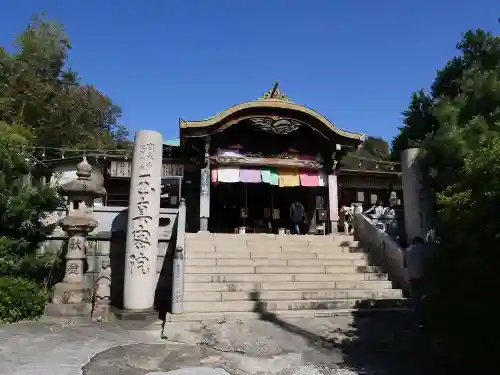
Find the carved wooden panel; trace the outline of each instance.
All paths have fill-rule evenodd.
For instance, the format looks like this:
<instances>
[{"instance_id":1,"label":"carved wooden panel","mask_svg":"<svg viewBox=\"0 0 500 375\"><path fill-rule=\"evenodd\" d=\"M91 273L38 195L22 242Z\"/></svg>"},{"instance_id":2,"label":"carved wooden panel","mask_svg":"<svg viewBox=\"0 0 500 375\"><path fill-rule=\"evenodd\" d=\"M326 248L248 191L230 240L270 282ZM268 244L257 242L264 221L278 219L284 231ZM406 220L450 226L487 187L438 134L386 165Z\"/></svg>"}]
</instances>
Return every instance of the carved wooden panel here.
<instances>
[{"instance_id":1,"label":"carved wooden panel","mask_svg":"<svg viewBox=\"0 0 500 375\"><path fill-rule=\"evenodd\" d=\"M241 155L242 156L212 156L211 160L214 164L221 165L229 165L252 166L286 167L301 168L322 169L323 165L314 160L301 160L293 158L283 158L273 157L269 158L263 157L253 157Z\"/></svg>"}]
</instances>

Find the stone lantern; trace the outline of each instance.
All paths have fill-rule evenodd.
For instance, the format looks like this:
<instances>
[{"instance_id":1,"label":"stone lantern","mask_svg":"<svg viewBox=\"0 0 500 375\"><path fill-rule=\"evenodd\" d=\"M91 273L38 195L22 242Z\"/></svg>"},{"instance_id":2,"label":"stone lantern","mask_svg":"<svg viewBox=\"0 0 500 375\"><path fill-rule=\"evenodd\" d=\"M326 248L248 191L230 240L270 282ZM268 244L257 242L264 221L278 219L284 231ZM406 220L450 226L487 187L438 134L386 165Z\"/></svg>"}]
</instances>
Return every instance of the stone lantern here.
<instances>
[{"instance_id":1,"label":"stone lantern","mask_svg":"<svg viewBox=\"0 0 500 375\"><path fill-rule=\"evenodd\" d=\"M52 303L48 305L46 313L53 316L90 316L92 311L91 296L91 290L86 284L84 278L84 267L86 255L87 243L86 236L97 227L98 223L92 216L94 199L103 196L106 192L104 188L96 184L91 178L92 167L85 158L77 166L77 179L60 186L58 190L60 194L68 198L68 209L67 216L60 220L59 225L66 233L68 237L65 261L65 275L63 281L55 285L53 289Z\"/></svg>"}]
</instances>

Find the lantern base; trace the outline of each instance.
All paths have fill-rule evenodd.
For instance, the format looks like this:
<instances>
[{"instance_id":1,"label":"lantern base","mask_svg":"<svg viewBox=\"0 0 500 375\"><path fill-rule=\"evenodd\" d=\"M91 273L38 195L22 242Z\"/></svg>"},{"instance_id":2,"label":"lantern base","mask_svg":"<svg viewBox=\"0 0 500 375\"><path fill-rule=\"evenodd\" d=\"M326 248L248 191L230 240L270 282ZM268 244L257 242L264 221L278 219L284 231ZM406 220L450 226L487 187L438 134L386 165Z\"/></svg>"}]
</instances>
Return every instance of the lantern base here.
<instances>
[{"instance_id":1,"label":"lantern base","mask_svg":"<svg viewBox=\"0 0 500 375\"><path fill-rule=\"evenodd\" d=\"M45 315L56 317L91 317L92 310L91 297L91 293L89 288L79 283L72 283L60 282L53 287L52 300L50 304L46 306Z\"/></svg>"}]
</instances>

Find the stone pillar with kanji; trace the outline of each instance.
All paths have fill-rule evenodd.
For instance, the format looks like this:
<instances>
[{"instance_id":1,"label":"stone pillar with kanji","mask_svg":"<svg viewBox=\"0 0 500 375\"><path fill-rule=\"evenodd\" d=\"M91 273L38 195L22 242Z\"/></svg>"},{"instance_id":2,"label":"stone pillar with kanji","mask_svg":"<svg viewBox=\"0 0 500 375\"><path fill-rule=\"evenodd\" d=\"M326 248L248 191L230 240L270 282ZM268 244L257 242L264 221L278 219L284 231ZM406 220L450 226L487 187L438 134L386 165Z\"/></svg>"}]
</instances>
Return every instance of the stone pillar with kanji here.
<instances>
[{"instance_id":1,"label":"stone pillar with kanji","mask_svg":"<svg viewBox=\"0 0 500 375\"><path fill-rule=\"evenodd\" d=\"M51 316L74 317L90 317L92 312L92 290L84 281L84 270L87 246L87 235L97 227L98 223L92 216L94 200L104 195L106 191L102 186L92 180L91 175L92 168L85 158L77 166L77 178L59 187L59 193L67 198L68 209L67 214L58 224L68 236L65 258L65 272L64 279L55 285L52 292L52 299L46 310L46 314Z\"/></svg>"}]
</instances>

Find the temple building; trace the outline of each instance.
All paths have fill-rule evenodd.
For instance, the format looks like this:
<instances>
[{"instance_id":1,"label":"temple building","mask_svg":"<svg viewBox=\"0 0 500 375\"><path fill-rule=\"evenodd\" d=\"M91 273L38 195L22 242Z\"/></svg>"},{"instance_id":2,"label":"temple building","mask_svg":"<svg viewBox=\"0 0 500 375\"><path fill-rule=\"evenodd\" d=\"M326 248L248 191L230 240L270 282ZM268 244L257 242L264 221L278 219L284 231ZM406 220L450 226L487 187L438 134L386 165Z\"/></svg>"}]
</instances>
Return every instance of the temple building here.
<instances>
[{"instance_id":1,"label":"temple building","mask_svg":"<svg viewBox=\"0 0 500 375\"><path fill-rule=\"evenodd\" d=\"M187 202L186 231L191 232L204 231L232 233L237 232L264 232L273 233L286 232L292 228L289 211L292 203L299 202L303 205L307 219L307 233L329 233L338 231L339 207L360 202L366 208L380 199L387 201L391 195L402 206L402 191L399 164L356 156L356 152L365 139L365 135L339 129L331 121L312 109L292 102L276 84L260 98L230 107L205 120L191 121L179 119L179 139L165 142L163 149L162 190L161 207L177 207L182 196ZM131 166L130 155L127 150L112 152L86 152L88 161L95 166L93 179L101 181L107 193L96 205L128 207L129 201ZM70 157L62 157L43 161L55 172L52 177L54 182L63 183L73 178L75 161Z\"/></svg>"}]
</instances>

